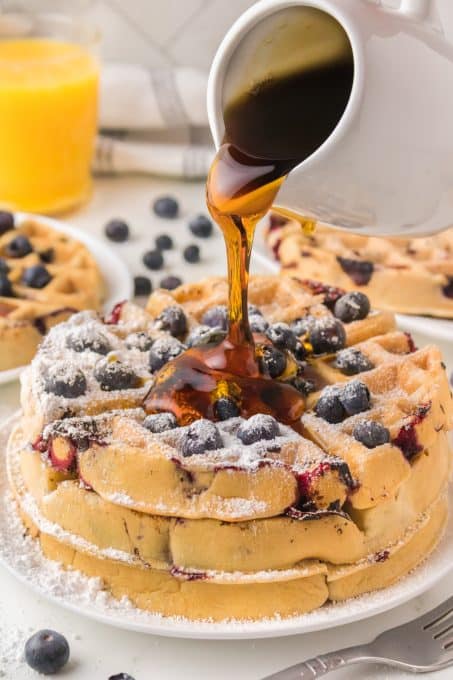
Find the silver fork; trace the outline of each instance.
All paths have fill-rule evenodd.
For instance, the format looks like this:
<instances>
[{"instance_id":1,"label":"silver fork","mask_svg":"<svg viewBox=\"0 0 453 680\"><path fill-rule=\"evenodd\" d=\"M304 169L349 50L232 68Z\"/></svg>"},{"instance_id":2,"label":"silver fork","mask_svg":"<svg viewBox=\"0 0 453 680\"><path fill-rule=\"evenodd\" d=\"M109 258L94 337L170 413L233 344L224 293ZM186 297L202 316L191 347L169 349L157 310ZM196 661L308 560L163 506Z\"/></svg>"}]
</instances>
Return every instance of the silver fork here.
<instances>
[{"instance_id":1,"label":"silver fork","mask_svg":"<svg viewBox=\"0 0 453 680\"><path fill-rule=\"evenodd\" d=\"M453 597L428 613L412 621L384 632L369 644L351 647L335 652L324 654L266 677L262 680L313 680L333 671L352 664L374 662L380 663L415 673L421 673L440 670L453 664Z\"/></svg>"}]
</instances>

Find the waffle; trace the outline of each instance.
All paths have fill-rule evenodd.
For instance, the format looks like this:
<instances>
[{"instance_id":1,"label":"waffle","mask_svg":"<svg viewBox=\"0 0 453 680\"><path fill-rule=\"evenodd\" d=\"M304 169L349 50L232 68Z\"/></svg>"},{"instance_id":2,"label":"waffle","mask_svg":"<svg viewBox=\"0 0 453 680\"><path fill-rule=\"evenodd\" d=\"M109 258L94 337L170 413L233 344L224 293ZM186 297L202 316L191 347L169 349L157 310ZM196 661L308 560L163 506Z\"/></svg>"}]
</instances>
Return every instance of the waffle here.
<instances>
[{"instance_id":1,"label":"waffle","mask_svg":"<svg viewBox=\"0 0 453 680\"><path fill-rule=\"evenodd\" d=\"M453 318L453 229L426 238L406 239L368 237L332 229L324 225L318 225L314 234L305 235L296 219L287 220L277 215L273 215L266 236L266 240L276 259L281 263L282 273L289 276L320 280L348 291L358 289L366 293L374 306L394 312L448 318Z\"/></svg>"},{"instance_id":2,"label":"waffle","mask_svg":"<svg viewBox=\"0 0 453 680\"><path fill-rule=\"evenodd\" d=\"M95 260L84 245L70 237L53 229L47 225L35 220L26 220L16 227L0 235L0 270L6 270L8 279L11 284L11 294L0 297L0 371L28 364L34 355L43 335L52 327L67 318L75 311L92 308L99 309L103 294L102 278ZM43 265L52 278L41 288L26 285L23 280L24 272L35 265ZM19 236L26 237L31 245L31 251L24 255L13 257L8 249L10 242Z\"/></svg>"},{"instance_id":3,"label":"waffle","mask_svg":"<svg viewBox=\"0 0 453 680\"><path fill-rule=\"evenodd\" d=\"M413 568L437 544L447 517L446 492L451 457L447 435L452 423L453 403L439 352L434 346L416 350L409 335L397 331L391 313L372 311L364 318L344 324L344 351L358 352L367 362L367 371L347 376L336 351L316 353L309 330L299 335L308 353L301 374L310 383L299 433L280 422L277 436L245 444L238 437L245 418L234 417L215 424L222 444L199 455L183 456L189 424L157 433L147 429L143 401L154 379L148 363L149 347L168 336L159 317L168 306L182 307L188 324L181 341L198 327L206 310L227 303L227 282L213 278L169 292L156 290L144 311L129 303L120 304L105 321L92 312L80 312L50 331L22 380L22 416L8 445L9 480L24 522L49 557L101 578L115 596L128 596L137 606L162 614L216 620L295 616L320 606L328 600L339 600L389 585ZM333 308L341 292L331 287L284 278L258 276L250 281L250 300L270 322L310 319L320 325L333 321ZM318 407L329 391L343 390L356 381L367 387L371 399L366 412L345 415L337 422L326 421ZM129 368L135 381L122 389L101 389L97 369L99 363ZM385 426L389 440L370 448L353 435L363 418ZM48 379L57 369L69 385L81 386L77 373L84 375L83 394L58 396L48 391Z\"/></svg>"}]
</instances>

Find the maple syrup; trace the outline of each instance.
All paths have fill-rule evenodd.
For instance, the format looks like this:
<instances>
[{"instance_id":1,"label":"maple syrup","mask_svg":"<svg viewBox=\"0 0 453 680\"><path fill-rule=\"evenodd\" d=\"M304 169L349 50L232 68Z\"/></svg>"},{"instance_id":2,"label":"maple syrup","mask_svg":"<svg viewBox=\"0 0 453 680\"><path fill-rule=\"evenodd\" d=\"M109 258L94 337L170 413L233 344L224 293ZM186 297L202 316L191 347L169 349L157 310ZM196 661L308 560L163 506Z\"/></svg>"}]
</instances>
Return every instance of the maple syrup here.
<instances>
[{"instance_id":1,"label":"maple syrup","mask_svg":"<svg viewBox=\"0 0 453 680\"><path fill-rule=\"evenodd\" d=\"M258 222L270 209L282 183L289 172L318 148L333 131L345 109L351 92L353 73L352 51L348 47L333 61L325 60L319 65L284 77L268 78L250 88L224 109L225 139L212 164L207 183L207 203L209 211L223 232L226 246L229 284L228 329L227 338L218 344L190 348L161 369L144 403L147 413L171 411L182 426L202 417L216 421L215 403L225 396L235 403L238 412L246 418L256 413L272 414L279 421L299 429L299 422L305 406L304 396L288 382L300 370L289 354L284 373L276 379L264 373L259 359L265 345L271 345L266 337L252 334L248 320L248 288L249 264L255 229Z\"/></svg>"}]
</instances>

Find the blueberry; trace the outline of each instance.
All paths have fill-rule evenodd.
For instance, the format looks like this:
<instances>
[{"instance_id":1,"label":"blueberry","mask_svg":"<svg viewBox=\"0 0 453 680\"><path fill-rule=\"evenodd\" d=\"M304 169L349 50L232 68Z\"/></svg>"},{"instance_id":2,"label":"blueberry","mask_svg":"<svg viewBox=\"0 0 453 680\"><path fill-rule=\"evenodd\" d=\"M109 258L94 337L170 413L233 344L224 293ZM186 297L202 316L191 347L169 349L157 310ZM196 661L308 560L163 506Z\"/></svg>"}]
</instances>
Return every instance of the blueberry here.
<instances>
[{"instance_id":1,"label":"blueberry","mask_svg":"<svg viewBox=\"0 0 453 680\"><path fill-rule=\"evenodd\" d=\"M152 284L150 278L145 276L141 275L134 277L134 296L136 297L147 296L151 294L152 290Z\"/></svg>"},{"instance_id":2,"label":"blueberry","mask_svg":"<svg viewBox=\"0 0 453 680\"><path fill-rule=\"evenodd\" d=\"M54 363L47 373L44 379L44 383L45 391L64 398L73 399L77 398L85 394L87 389L87 384L85 376L82 371L62 362L58 363Z\"/></svg>"},{"instance_id":3,"label":"blueberry","mask_svg":"<svg viewBox=\"0 0 453 680\"><path fill-rule=\"evenodd\" d=\"M153 270L160 270L164 263L164 259L161 252L158 250L150 250L144 253L142 260L144 264L148 269Z\"/></svg>"},{"instance_id":4,"label":"blueberry","mask_svg":"<svg viewBox=\"0 0 453 680\"><path fill-rule=\"evenodd\" d=\"M156 215L163 218L168 218L172 219L177 217L179 210L179 206L177 200L170 196L164 196L155 200L153 204L153 210Z\"/></svg>"},{"instance_id":5,"label":"blueberry","mask_svg":"<svg viewBox=\"0 0 453 680\"><path fill-rule=\"evenodd\" d=\"M287 324L278 322L270 326L266 333L266 335L273 344L280 349L284 349L292 351L296 349L297 343L297 337Z\"/></svg>"},{"instance_id":6,"label":"blueberry","mask_svg":"<svg viewBox=\"0 0 453 680\"><path fill-rule=\"evenodd\" d=\"M194 347L221 342L226 336L226 332L219 328L212 328L209 326L201 325L194 328L187 337L186 342L189 347Z\"/></svg>"},{"instance_id":7,"label":"blueberry","mask_svg":"<svg viewBox=\"0 0 453 680\"><path fill-rule=\"evenodd\" d=\"M145 332L137 332L131 334L127 336L125 340L125 344L128 349L136 349L142 352L149 351L153 344L154 340Z\"/></svg>"},{"instance_id":8,"label":"blueberry","mask_svg":"<svg viewBox=\"0 0 453 680\"><path fill-rule=\"evenodd\" d=\"M213 227L213 223L206 215L200 214L190 220L189 224L189 228L192 233L197 237L206 238L212 235Z\"/></svg>"},{"instance_id":9,"label":"blueberry","mask_svg":"<svg viewBox=\"0 0 453 680\"><path fill-rule=\"evenodd\" d=\"M108 680L135 680L133 677L126 673L122 672L121 673L113 675L108 678Z\"/></svg>"},{"instance_id":10,"label":"blueberry","mask_svg":"<svg viewBox=\"0 0 453 680\"><path fill-rule=\"evenodd\" d=\"M345 294L336 301L334 308L334 312L335 316L345 323L363 319L366 318L370 311L370 303L368 297L363 293L358 291L354 291Z\"/></svg>"},{"instance_id":11,"label":"blueberry","mask_svg":"<svg viewBox=\"0 0 453 680\"><path fill-rule=\"evenodd\" d=\"M14 216L12 213L5 211L0 211L0 236L9 231L15 228L15 224Z\"/></svg>"},{"instance_id":12,"label":"blueberry","mask_svg":"<svg viewBox=\"0 0 453 680\"><path fill-rule=\"evenodd\" d=\"M346 416L346 412L340 399L340 389L336 386L328 386L322 390L321 394L315 407L315 411L316 415L330 423L339 423L343 421Z\"/></svg>"},{"instance_id":13,"label":"blueberry","mask_svg":"<svg viewBox=\"0 0 453 680\"><path fill-rule=\"evenodd\" d=\"M304 317L298 318L291 322L290 327L294 334L298 337L300 337L306 334L311 326L316 323L316 319L313 315L308 315Z\"/></svg>"},{"instance_id":14,"label":"blueberry","mask_svg":"<svg viewBox=\"0 0 453 680\"><path fill-rule=\"evenodd\" d=\"M124 220L120 219L112 219L106 224L104 229L106 235L108 239L114 242L124 242L128 240L130 233L129 226Z\"/></svg>"},{"instance_id":15,"label":"blueberry","mask_svg":"<svg viewBox=\"0 0 453 680\"><path fill-rule=\"evenodd\" d=\"M37 632L28 639L25 645L25 659L28 665L34 670L43 675L51 675L56 673L65 666L69 659L70 651L68 643L65 637L58 633L52 630L45 629Z\"/></svg>"},{"instance_id":16,"label":"blueberry","mask_svg":"<svg viewBox=\"0 0 453 680\"><path fill-rule=\"evenodd\" d=\"M178 277L173 275L169 275L169 276L163 278L160 282L160 288L166 289L167 290L173 290L182 285L182 279Z\"/></svg>"},{"instance_id":17,"label":"blueberry","mask_svg":"<svg viewBox=\"0 0 453 680\"><path fill-rule=\"evenodd\" d=\"M277 421L272 416L264 414L256 414L241 424L237 432L237 436L246 446L263 440L273 440L280 434L279 425Z\"/></svg>"},{"instance_id":18,"label":"blueberry","mask_svg":"<svg viewBox=\"0 0 453 680\"><path fill-rule=\"evenodd\" d=\"M193 244L186 247L183 252L183 256L186 261L190 263L195 263L199 262L200 258L200 250L198 246Z\"/></svg>"},{"instance_id":19,"label":"blueberry","mask_svg":"<svg viewBox=\"0 0 453 680\"><path fill-rule=\"evenodd\" d=\"M147 416L144 421L143 424L144 427L151 432L156 434L168 431L177 428L177 420L173 413L167 412L161 412L163 413L152 414Z\"/></svg>"},{"instance_id":20,"label":"blueberry","mask_svg":"<svg viewBox=\"0 0 453 680\"><path fill-rule=\"evenodd\" d=\"M358 374L362 372L368 371L374 368L374 366L368 358L359 350L355 348L347 348L340 351L337 355L333 364L335 368L339 369L344 374L349 376Z\"/></svg>"},{"instance_id":21,"label":"blueberry","mask_svg":"<svg viewBox=\"0 0 453 680\"><path fill-rule=\"evenodd\" d=\"M264 317L258 314L251 314L249 317L249 324L252 332L256 333L265 334L269 327L269 323L264 319Z\"/></svg>"},{"instance_id":22,"label":"blueberry","mask_svg":"<svg viewBox=\"0 0 453 680\"><path fill-rule=\"evenodd\" d=\"M201 319L201 323L208 326L213 327L221 328L223 330L227 330L228 326L228 311L226 306L222 305L217 305L207 310L203 315Z\"/></svg>"},{"instance_id":23,"label":"blueberry","mask_svg":"<svg viewBox=\"0 0 453 680\"><path fill-rule=\"evenodd\" d=\"M25 269L22 275L22 282L26 285L32 288L39 289L43 288L51 281L52 277L46 268L42 265L35 265Z\"/></svg>"},{"instance_id":24,"label":"blueberry","mask_svg":"<svg viewBox=\"0 0 453 680\"><path fill-rule=\"evenodd\" d=\"M13 291L11 283L6 274L0 272L0 296L7 297L12 297L13 295Z\"/></svg>"},{"instance_id":25,"label":"blueberry","mask_svg":"<svg viewBox=\"0 0 453 680\"><path fill-rule=\"evenodd\" d=\"M346 334L342 323L333 317L327 316L316 319L314 323L309 327L308 334L308 338L315 354L330 353L336 352L344 347L346 342Z\"/></svg>"},{"instance_id":26,"label":"blueberry","mask_svg":"<svg viewBox=\"0 0 453 680\"><path fill-rule=\"evenodd\" d=\"M136 388L140 385L140 379L131 368L117 361L111 361L107 358L97 362L94 371L94 376L99 384L102 391L107 391L126 390Z\"/></svg>"},{"instance_id":27,"label":"blueberry","mask_svg":"<svg viewBox=\"0 0 453 680\"><path fill-rule=\"evenodd\" d=\"M69 333L66 338L66 346L76 352L80 353L86 351L90 351L102 355L108 354L112 348L110 343L106 336L99 332L87 332L82 326L80 328Z\"/></svg>"},{"instance_id":28,"label":"blueberry","mask_svg":"<svg viewBox=\"0 0 453 680\"><path fill-rule=\"evenodd\" d=\"M297 361L303 361L307 358L308 353L304 345L298 340L297 339L296 345L292 352Z\"/></svg>"},{"instance_id":29,"label":"blueberry","mask_svg":"<svg viewBox=\"0 0 453 680\"><path fill-rule=\"evenodd\" d=\"M5 260L6 259L0 258L0 274L7 274L10 270L10 268Z\"/></svg>"},{"instance_id":30,"label":"blueberry","mask_svg":"<svg viewBox=\"0 0 453 680\"><path fill-rule=\"evenodd\" d=\"M155 242L156 249L161 250L169 250L173 248L173 241L172 239L169 235L165 234L161 234L156 237Z\"/></svg>"},{"instance_id":31,"label":"blueberry","mask_svg":"<svg viewBox=\"0 0 453 680\"><path fill-rule=\"evenodd\" d=\"M357 423L354 428L352 433L354 438L368 448L371 449L389 442L390 440L390 434L388 429L381 424L371 420L364 420Z\"/></svg>"},{"instance_id":32,"label":"blueberry","mask_svg":"<svg viewBox=\"0 0 453 680\"><path fill-rule=\"evenodd\" d=\"M363 261L346 258L339 256L338 255L337 260L344 272L350 276L350 277L356 285L367 285L372 277L374 270L374 264L369 261Z\"/></svg>"},{"instance_id":33,"label":"blueberry","mask_svg":"<svg viewBox=\"0 0 453 680\"><path fill-rule=\"evenodd\" d=\"M448 299L453 299L453 277L447 277L447 283L442 287L442 291L445 297L450 298Z\"/></svg>"},{"instance_id":34,"label":"blueberry","mask_svg":"<svg viewBox=\"0 0 453 680\"><path fill-rule=\"evenodd\" d=\"M303 396L307 396L312 393L316 391L316 388L313 382L307 379L305 379L301 376L296 376L290 383L293 387L299 391Z\"/></svg>"},{"instance_id":35,"label":"blueberry","mask_svg":"<svg viewBox=\"0 0 453 680\"><path fill-rule=\"evenodd\" d=\"M185 346L175 338L171 337L163 337L158 339L154 342L149 354L149 366L151 371L155 372L159 370L168 362L174 359L184 351Z\"/></svg>"},{"instance_id":36,"label":"blueberry","mask_svg":"<svg viewBox=\"0 0 453 680\"><path fill-rule=\"evenodd\" d=\"M261 373L268 375L272 378L277 378L286 370L287 360L286 354L277 348L267 345L257 346L257 353L259 366Z\"/></svg>"},{"instance_id":37,"label":"blueberry","mask_svg":"<svg viewBox=\"0 0 453 680\"><path fill-rule=\"evenodd\" d=\"M228 397L220 397L214 404L214 412L217 419L221 421L224 421L229 419L240 415L240 410L236 402L232 399Z\"/></svg>"},{"instance_id":38,"label":"blueberry","mask_svg":"<svg viewBox=\"0 0 453 680\"><path fill-rule=\"evenodd\" d=\"M183 436L182 443L182 455L186 457L203 454L207 451L217 450L223 446L223 442L219 431L216 425L210 421L205 419L200 419L188 426Z\"/></svg>"},{"instance_id":39,"label":"blueberry","mask_svg":"<svg viewBox=\"0 0 453 680\"><path fill-rule=\"evenodd\" d=\"M251 303L249 303L248 306L248 312L249 316L255 316L255 315L259 316L263 316L262 312L258 306Z\"/></svg>"},{"instance_id":40,"label":"blueberry","mask_svg":"<svg viewBox=\"0 0 453 680\"><path fill-rule=\"evenodd\" d=\"M182 308L178 306L174 305L165 308L157 318L156 321L156 327L161 330L169 332L173 337L182 337L187 331L187 318Z\"/></svg>"},{"instance_id":41,"label":"blueberry","mask_svg":"<svg viewBox=\"0 0 453 680\"><path fill-rule=\"evenodd\" d=\"M42 263L49 264L53 262L55 257L55 252L54 248L49 248L39 253L39 257Z\"/></svg>"},{"instance_id":42,"label":"blueberry","mask_svg":"<svg viewBox=\"0 0 453 680\"><path fill-rule=\"evenodd\" d=\"M370 393L366 385L358 380L351 380L342 390L340 396L340 400L348 416L351 416L370 409Z\"/></svg>"},{"instance_id":43,"label":"blueberry","mask_svg":"<svg viewBox=\"0 0 453 680\"><path fill-rule=\"evenodd\" d=\"M32 252L33 248L28 238L22 235L18 235L9 242L6 247L5 251L7 256L11 258L20 258L24 257Z\"/></svg>"}]
</instances>

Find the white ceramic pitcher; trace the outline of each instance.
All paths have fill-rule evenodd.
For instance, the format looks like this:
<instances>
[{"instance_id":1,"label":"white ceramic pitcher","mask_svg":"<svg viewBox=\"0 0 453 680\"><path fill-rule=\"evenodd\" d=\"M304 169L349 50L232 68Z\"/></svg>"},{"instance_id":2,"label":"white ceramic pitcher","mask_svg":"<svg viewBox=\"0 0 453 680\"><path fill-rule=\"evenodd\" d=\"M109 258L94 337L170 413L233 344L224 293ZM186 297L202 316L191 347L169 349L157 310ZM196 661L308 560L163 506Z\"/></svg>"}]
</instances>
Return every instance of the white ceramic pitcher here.
<instances>
[{"instance_id":1,"label":"white ceramic pitcher","mask_svg":"<svg viewBox=\"0 0 453 680\"><path fill-rule=\"evenodd\" d=\"M314 7L333 16L343 27L351 44L354 61L354 80L348 104L335 130L318 149L291 172L277 196L276 205L337 227L374 235L413 235L435 233L453 224L453 46L445 39L432 0L403 0L397 10L383 7L379 0L261 0L244 13L229 31L220 46L211 69L208 91L208 110L211 128L216 145L220 144L224 133L223 112L231 64L238 68L233 56L241 48L243 77L252 85L255 77L256 54L260 55L260 70L266 69L266 45L272 43L274 32L281 30L283 12L291 7L302 6Z\"/></svg>"}]
</instances>

